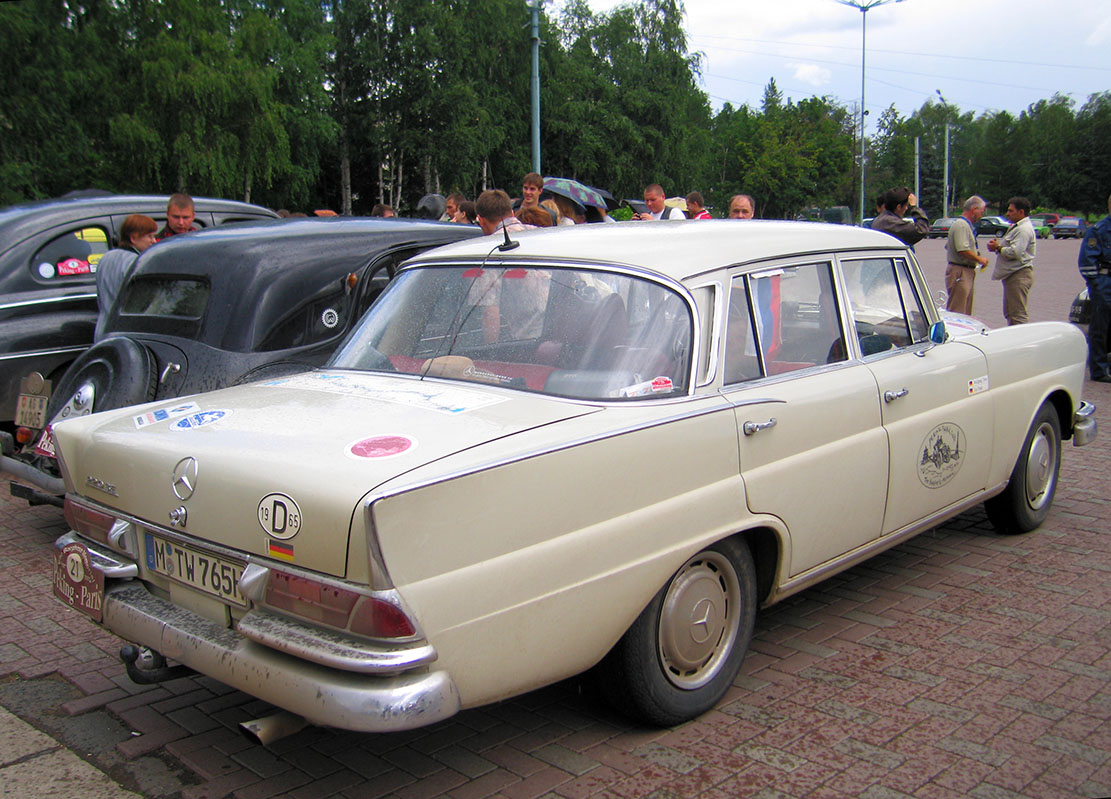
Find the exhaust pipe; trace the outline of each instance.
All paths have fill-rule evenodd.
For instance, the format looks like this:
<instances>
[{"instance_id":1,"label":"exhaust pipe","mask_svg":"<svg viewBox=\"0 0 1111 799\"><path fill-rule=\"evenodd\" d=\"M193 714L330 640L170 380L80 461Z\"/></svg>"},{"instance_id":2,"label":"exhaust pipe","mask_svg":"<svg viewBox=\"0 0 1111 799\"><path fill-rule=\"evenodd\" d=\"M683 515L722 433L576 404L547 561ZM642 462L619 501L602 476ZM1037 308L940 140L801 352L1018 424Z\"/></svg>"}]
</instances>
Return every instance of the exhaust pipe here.
<instances>
[{"instance_id":1,"label":"exhaust pipe","mask_svg":"<svg viewBox=\"0 0 1111 799\"><path fill-rule=\"evenodd\" d=\"M308 721L302 717L286 711L280 711L269 716L240 723L240 730L248 739L255 743L265 746L269 746L280 739L294 734L309 725Z\"/></svg>"}]
</instances>

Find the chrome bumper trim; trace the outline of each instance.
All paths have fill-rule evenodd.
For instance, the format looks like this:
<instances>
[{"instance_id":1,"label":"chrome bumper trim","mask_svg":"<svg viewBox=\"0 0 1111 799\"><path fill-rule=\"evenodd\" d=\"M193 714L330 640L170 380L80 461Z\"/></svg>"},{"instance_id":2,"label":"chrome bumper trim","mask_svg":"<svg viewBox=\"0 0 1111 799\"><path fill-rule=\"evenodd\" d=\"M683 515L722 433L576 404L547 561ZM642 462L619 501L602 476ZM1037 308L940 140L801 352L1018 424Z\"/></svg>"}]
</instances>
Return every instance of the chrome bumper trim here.
<instances>
[{"instance_id":1,"label":"chrome bumper trim","mask_svg":"<svg viewBox=\"0 0 1111 799\"><path fill-rule=\"evenodd\" d=\"M309 720L314 724L364 732L391 732L426 726L454 715L462 707L457 689L447 672L422 670L377 676L331 668L270 648L150 593L140 581L126 579L109 582L105 591L102 626L126 640L146 646L201 673ZM56 548L77 540L88 548L92 561L108 578L137 576L137 566L71 532L55 541ZM409 655L435 656L430 646L411 649ZM400 663L399 653L394 653L394 666Z\"/></svg>"},{"instance_id":2,"label":"chrome bumper trim","mask_svg":"<svg viewBox=\"0 0 1111 799\"><path fill-rule=\"evenodd\" d=\"M251 610L236 625L237 631L242 635L264 646L331 668L371 675L384 675L400 673L434 661L438 656L430 644L391 646L387 643L363 647L357 646L357 639L339 632L332 634L327 630L263 611Z\"/></svg>"},{"instance_id":3,"label":"chrome bumper trim","mask_svg":"<svg viewBox=\"0 0 1111 799\"><path fill-rule=\"evenodd\" d=\"M1096 405L1082 400L1074 415L1073 422L1073 433L1072 440L1074 446L1083 446L1095 441L1098 435L1098 425L1095 417Z\"/></svg>"}]
</instances>

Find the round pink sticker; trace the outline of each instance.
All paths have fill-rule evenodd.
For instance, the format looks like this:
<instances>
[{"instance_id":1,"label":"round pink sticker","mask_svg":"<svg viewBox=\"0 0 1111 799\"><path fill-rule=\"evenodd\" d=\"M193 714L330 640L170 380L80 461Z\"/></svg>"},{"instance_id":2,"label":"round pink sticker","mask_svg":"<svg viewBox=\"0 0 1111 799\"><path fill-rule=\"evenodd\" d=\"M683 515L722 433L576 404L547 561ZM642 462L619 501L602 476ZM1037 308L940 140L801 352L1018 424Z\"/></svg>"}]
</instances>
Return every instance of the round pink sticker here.
<instances>
[{"instance_id":1,"label":"round pink sticker","mask_svg":"<svg viewBox=\"0 0 1111 799\"><path fill-rule=\"evenodd\" d=\"M414 446L413 440L407 436L395 435L381 435L364 439L354 443L347 449L352 456L363 458L383 458L402 454Z\"/></svg>"}]
</instances>

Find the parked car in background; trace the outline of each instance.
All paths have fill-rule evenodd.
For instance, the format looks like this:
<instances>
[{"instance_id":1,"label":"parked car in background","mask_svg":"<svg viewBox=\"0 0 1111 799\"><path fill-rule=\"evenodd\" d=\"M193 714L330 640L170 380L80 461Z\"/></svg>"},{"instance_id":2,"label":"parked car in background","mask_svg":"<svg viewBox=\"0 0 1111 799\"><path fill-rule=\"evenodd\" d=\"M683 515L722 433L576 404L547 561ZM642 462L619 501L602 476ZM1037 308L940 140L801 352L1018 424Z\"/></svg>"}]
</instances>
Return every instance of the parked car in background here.
<instances>
[{"instance_id":1,"label":"parked car in background","mask_svg":"<svg viewBox=\"0 0 1111 799\"><path fill-rule=\"evenodd\" d=\"M1042 212L1029 215L1031 222L1035 229L1036 233L1039 238L1048 238L1052 233L1052 229L1055 224L1060 218L1060 214Z\"/></svg>"},{"instance_id":2,"label":"parked car in background","mask_svg":"<svg viewBox=\"0 0 1111 799\"><path fill-rule=\"evenodd\" d=\"M119 228L126 216L137 213L152 217L161 226L165 221L168 196L116 195L98 192L10 206L0 210L0 428L15 422L22 377L36 371L48 379L56 381L75 358L92 343L97 311L95 272L100 256L118 243ZM274 211L255 205L220 199L194 198L197 227L208 228L228 223L277 218Z\"/></svg>"},{"instance_id":3,"label":"parked car in background","mask_svg":"<svg viewBox=\"0 0 1111 799\"><path fill-rule=\"evenodd\" d=\"M1078 294L1071 304L1069 314L1069 321L1075 324L1082 325L1089 325L1091 316L1091 308L1089 300L1089 293L1086 286Z\"/></svg>"},{"instance_id":4,"label":"parked car in background","mask_svg":"<svg viewBox=\"0 0 1111 799\"><path fill-rule=\"evenodd\" d=\"M931 224L927 237L930 238L944 238L948 236L949 230L956 218L946 217L940 217Z\"/></svg>"},{"instance_id":5,"label":"parked car in background","mask_svg":"<svg viewBox=\"0 0 1111 799\"><path fill-rule=\"evenodd\" d=\"M1096 436L1094 408L1081 400L1087 349L1083 335L1069 323L1037 323L951 336L909 248L891 236L853 226L722 220L653 225L596 225L466 241L410 259L325 367L189 397L196 408L173 418L178 402L160 402L63 421L55 428L72 531L55 542L55 595L126 640L154 650L141 660L122 652L130 674L150 682L177 676L166 657L318 724L374 732L418 727L589 670L605 697L641 722L673 726L711 709L732 685L748 647L758 607L781 600L982 502L998 529L1012 534L1037 528L1053 505L1063 438L1084 445Z\"/></svg>"},{"instance_id":6,"label":"parked car in background","mask_svg":"<svg viewBox=\"0 0 1111 799\"><path fill-rule=\"evenodd\" d=\"M1067 238L1082 238L1088 227L1088 223L1080 217L1071 216L1069 217L1063 217L1052 227L1052 235L1054 239Z\"/></svg>"},{"instance_id":7,"label":"parked car in background","mask_svg":"<svg viewBox=\"0 0 1111 799\"><path fill-rule=\"evenodd\" d=\"M431 247L481 235L477 226L399 219L315 218L204 231L159 243L139 257L106 324L105 337L82 354L56 382L52 391L36 397L43 412L16 431L28 445L0 459L0 472L15 480L11 492L36 502L63 493L48 422L156 400L164 400L321 365L377 297L402 261Z\"/></svg>"},{"instance_id":8,"label":"parked car in background","mask_svg":"<svg viewBox=\"0 0 1111 799\"><path fill-rule=\"evenodd\" d=\"M977 224L977 236L1000 236L1006 233L1011 224L1006 218L998 216L983 216Z\"/></svg>"}]
</instances>

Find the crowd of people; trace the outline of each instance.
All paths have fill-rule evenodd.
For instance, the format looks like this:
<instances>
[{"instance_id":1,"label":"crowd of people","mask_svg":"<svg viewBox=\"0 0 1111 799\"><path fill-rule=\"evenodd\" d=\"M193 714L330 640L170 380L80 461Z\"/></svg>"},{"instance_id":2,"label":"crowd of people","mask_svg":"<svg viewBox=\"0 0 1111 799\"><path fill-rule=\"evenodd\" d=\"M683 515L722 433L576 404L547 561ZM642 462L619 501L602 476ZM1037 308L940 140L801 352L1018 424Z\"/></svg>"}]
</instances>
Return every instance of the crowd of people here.
<instances>
[{"instance_id":1,"label":"crowd of people","mask_svg":"<svg viewBox=\"0 0 1111 799\"><path fill-rule=\"evenodd\" d=\"M415 210L418 218L480 226L487 235L544 227L615 221L604 207L583 204L544 189L544 179L533 171L523 177L520 197L514 199L501 189L486 190L473 202L460 193L424 195ZM168 200L165 225L159 230L153 218L137 214L128 216L121 225L119 246L102 256L97 269L98 317L93 340L100 341L107 316L137 256L155 243L196 229L194 203L189 194L175 193ZM1031 202L1018 195L1008 200L1005 216L1012 223L1003 236L987 241L986 250L997 257L991 278L1003 282L1003 313L1009 325L1028 323L1027 301L1033 285L1037 235L1030 220ZM1078 266L1088 288L1091 316L1089 328L1089 370L1092 380L1111 383L1107 336L1111 333L1111 197L1108 199L1109 215L1088 229L1081 244ZM946 310L971 316L977 273L988 265L990 259L980 252L976 226L986 210L986 200L974 194L964 202L961 215L949 227L946 244ZM905 187L888 190L878 197L872 228L890 234L912 247L929 233L930 223L912 191ZM635 221L655 221L712 218L699 191L691 191L685 198L686 210L668 204L662 186L651 183L643 192L645 210L632 214ZM728 218L742 220L756 218L756 201L748 194L734 194L729 203ZM393 207L377 203L369 215L386 218L397 216ZM315 216L335 216L334 211L314 211ZM282 217L308 216L279 210Z\"/></svg>"}]
</instances>

